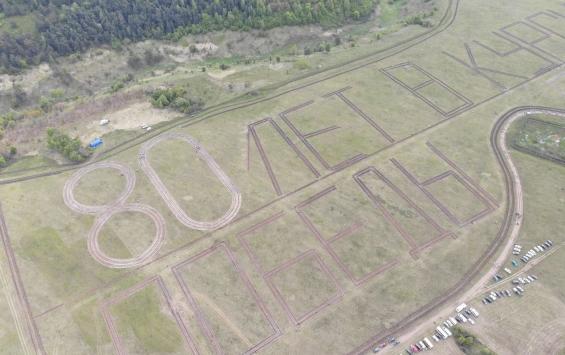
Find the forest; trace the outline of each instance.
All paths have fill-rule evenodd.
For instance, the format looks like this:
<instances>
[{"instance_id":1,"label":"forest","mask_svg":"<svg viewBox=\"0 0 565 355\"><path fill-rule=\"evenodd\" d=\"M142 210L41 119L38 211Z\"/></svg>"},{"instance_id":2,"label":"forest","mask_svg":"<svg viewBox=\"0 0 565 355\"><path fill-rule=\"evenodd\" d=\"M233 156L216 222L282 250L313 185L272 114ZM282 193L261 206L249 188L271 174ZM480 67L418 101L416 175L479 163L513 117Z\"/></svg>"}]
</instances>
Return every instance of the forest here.
<instances>
[{"instance_id":1,"label":"forest","mask_svg":"<svg viewBox=\"0 0 565 355\"><path fill-rule=\"evenodd\" d=\"M59 56L63 56L82 51L94 46L107 45L119 46L123 41L139 41L147 39L178 39L185 35L226 29L246 31L252 29L267 29L287 25L320 24L324 26L333 26L369 17L378 0L161 0L157 1L145 0L97 0L83 1L61 0L5 0L0 2L0 10L3 21L9 21L12 16L25 16L33 18L36 31L24 33L5 31L0 32L0 72L16 73L28 67L42 62L55 60Z\"/></svg>"}]
</instances>

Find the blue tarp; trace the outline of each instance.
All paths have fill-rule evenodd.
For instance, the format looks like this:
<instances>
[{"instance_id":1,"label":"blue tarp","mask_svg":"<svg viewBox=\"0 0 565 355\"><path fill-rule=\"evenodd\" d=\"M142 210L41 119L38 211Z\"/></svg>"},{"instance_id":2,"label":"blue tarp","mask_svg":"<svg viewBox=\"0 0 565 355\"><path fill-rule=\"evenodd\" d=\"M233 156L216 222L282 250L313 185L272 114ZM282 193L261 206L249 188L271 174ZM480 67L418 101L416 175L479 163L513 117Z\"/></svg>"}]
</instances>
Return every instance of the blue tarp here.
<instances>
[{"instance_id":1,"label":"blue tarp","mask_svg":"<svg viewBox=\"0 0 565 355\"><path fill-rule=\"evenodd\" d=\"M103 143L101 139L100 138L96 138L90 142L89 146L92 148L97 148L99 146Z\"/></svg>"}]
</instances>

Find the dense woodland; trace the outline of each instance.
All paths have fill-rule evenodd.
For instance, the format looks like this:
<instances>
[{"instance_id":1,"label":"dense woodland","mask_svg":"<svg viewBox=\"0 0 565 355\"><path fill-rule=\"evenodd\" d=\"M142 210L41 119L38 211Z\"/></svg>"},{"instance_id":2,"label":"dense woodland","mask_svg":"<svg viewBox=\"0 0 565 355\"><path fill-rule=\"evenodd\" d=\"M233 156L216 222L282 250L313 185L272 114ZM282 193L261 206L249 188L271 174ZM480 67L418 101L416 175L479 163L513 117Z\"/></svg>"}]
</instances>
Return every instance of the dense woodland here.
<instances>
[{"instance_id":1,"label":"dense woodland","mask_svg":"<svg viewBox=\"0 0 565 355\"><path fill-rule=\"evenodd\" d=\"M87 49L93 46L108 44L118 45L124 41L137 41L152 38L162 38L177 39L187 34L226 29L240 30L259 29L267 29L284 25L296 25L316 23L329 26L363 18L370 15L378 0L158 0L91 0L87 1L57 0L1 0L0 10L4 15L4 21L9 21L11 16L32 16L37 30L33 33L13 33L5 31L0 35L0 71L9 72L17 72L31 65Z\"/></svg>"}]
</instances>

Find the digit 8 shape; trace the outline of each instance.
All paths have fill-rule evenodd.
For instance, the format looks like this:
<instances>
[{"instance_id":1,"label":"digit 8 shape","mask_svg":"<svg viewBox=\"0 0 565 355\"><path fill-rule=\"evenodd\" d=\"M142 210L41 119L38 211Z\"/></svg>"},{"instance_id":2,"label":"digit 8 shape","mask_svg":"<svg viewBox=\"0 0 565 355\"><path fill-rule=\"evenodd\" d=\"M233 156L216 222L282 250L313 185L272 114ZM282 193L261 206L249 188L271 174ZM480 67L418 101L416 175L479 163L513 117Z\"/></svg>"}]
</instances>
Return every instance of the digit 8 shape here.
<instances>
[{"instance_id":1,"label":"digit 8 shape","mask_svg":"<svg viewBox=\"0 0 565 355\"><path fill-rule=\"evenodd\" d=\"M111 268L131 268L139 266L143 264L155 255L160 249L164 241L165 235L165 223L164 219L157 210L147 205L139 204L125 204L125 202L132 192L135 186L136 178L134 171L127 166L117 162L101 162L90 165L79 170L66 182L63 191L63 198L66 205L72 210L79 213L84 214L97 215L96 219L88 234L87 241L88 250L92 257L104 266ZM152 219L156 227L156 235L149 247L139 255L126 259L113 258L105 254L100 248L98 241L99 234L103 226L114 215L122 212L137 212L145 214ZM106 205L89 205L83 204L77 201L74 196L74 190L81 179L87 174L98 169L109 168L118 170L126 177L126 187L114 202Z\"/></svg>"}]
</instances>

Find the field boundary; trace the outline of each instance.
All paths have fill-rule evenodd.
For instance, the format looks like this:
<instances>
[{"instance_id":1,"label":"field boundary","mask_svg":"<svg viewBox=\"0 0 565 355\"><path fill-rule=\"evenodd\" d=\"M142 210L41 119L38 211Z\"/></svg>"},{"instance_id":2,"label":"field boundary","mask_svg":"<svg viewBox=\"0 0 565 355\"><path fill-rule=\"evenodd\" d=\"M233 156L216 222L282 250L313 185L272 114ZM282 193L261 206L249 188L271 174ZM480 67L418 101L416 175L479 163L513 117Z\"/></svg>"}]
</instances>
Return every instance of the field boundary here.
<instances>
[{"instance_id":1,"label":"field boundary","mask_svg":"<svg viewBox=\"0 0 565 355\"><path fill-rule=\"evenodd\" d=\"M295 326L299 326L316 315L329 306L340 301L343 297L344 293L343 290L329 269L323 261L318 253L314 249L310 249L302 254L283 263L272 270L264 274L264 278L275 297L281 305L289 318L294 324ZM278 274L291 268L291 267L308 258L313 258L321 268L323 272L335 286L336 290L333 296L313 308L300 315L296 315L292 310L277 286L272 279Z\"/></svg>"},{"instance_id":2,"label":"field boundary","mask_svg":"<svg viewBox=\"0 0 565 355\"><path fill-rule=\"evenodd\" d=\"M178 127L185 127L215 116L274 99L287 94L362 68L379 62L420 44L444 31L452 25L457 15L461 0L450 0L443 16L436 27L390 46L353 60L329 67L322 71L314 72L303 77L295 78L288 82L279 83L279 88L301 80L352 65L354 66L337 73L333 73L322 78L283 91L261 99L240 103L229 103L219 104L217 108L211 107L206 111L188 117L189 123L184 119L180 119L160 129L156 129L153 134L140 136L119 144L112 149L101 154L97 157L98 161L109 158L121 152L139 145L152 138ZM70 164L64 165L61 169L7 179L0 180L0 185L7 184L60 174L71 170L75 170L87 165L95 163L97 161L90 161L80 165ZM381 58L371 58L390 51ZM11 176L18 172L10 172ZM24 171L32 171L30 168ZM366 59L368 62L363 63ZM262 88L266 90L270 88Z\"/></svg>"},{"instance_id":3,"label":"field boundary","mask_svg":"<svg viewBox=\"0 0 565 355\"><path fill-rule=\"evenodd\" d=\"M296 326L298 326L307 320L313 317L329 306L341 300L343 296L343 290L332 273L321 258L319 254L313 249L309 249L267 270L261 263L258 257L245 238L266 226L277 221L287 215L283 210L276 213L238 233L237 238L248 255L257 271L262 277L270 288L272 293L285 311L290 321ZM305 315L295 315L291 310L288 304L284 299L277 287L273 283L271 279L278 273L285 271L297 263L308 257L314 258L320 266L322 270L336 286L336 294L324 303L307 312Z\"/></svg>"},{"instance_id":4,"label":"field boundary","mask_svg":"<svg viewBox=\"0 0 565 355\"><path fill-rule=\"evenodd\" d=\"M337 190L336 186L331 186L311 196L307 199L296 206L295 210L298 215L306 226L328 253L340 268L354 284L355 286L360 287L374 277L396 266L399 262L398 257L388 261L374 269L359 277L355 277L350 269L338 255L332 247L332 243L339 240L350 236L363 227L363 223L357 222L353 222L348 226L339 231L334 235L327 238L321 233L308 216L305 210L307 206ZM388 223L390 223L386 215L383 215Z\"/></svg>"},{"instance_id":5,"label":"field boundary","mask_svg":"<svg viewBox=\"0 0 565 355\"><path fill-rule=\"evenodd\" d=\"M186 134L169 132L158 136L144 144L139 152L138 159L141 168L175 217L181 223L189 228L199 230L214 230L228 223L235 218L242 204L240 191L214 159L195 139ZM231 204L227 211L220 217L212 221L201 221L195 220L188 216L179 204L172 193L168 189L151 165L149 161L149 153L153 147L166 140L180 140L189 144L195 151L199 158L203 160L214 175L231 194Z\"/></svg>"},{"instance_id":6,"label":"field boundary","mask_svg":"<svg viewBox=\"0 0 565 355\"><path fill-rule=\"evenodd\" d=\"M16 292L19 305L23 312L25 323L33 348L37 354L46 354L46 353L43 343L32 313L30 303L23 284L15 255L12 246L8 230L2 209L2 206L0 202L0 235L6 256L13 284Z\"/></svg>"},{"instance_id":7,"label":"field boundary","mask_svg":"<svg viewBox=\"0 0 565 355\"><path fill-rule=\"evenodd\" d=\"M405 241L410 247L410 253L413 258L417 259L419 254L424 250L430 247L436 243L449 236L456 239L455 234L443 228L404 192L399 188L381 172L372 165L354 174L353 178L363 192L372 203L374 207L380 211L385 217L395 228ZM419 216L435 230L437 234L433 236L425 242L420 244L416 242L414 238L402 225L394 216L392 216L370 189L362 180L363 175L370 174L375 175L378 179L384 183L412 208L417 212Z\"/></svg>"},{"instance_id":8,"label":"field boundary","mask_svg":"<svg viewBox=\"0 0 565 355\"><path fill-rule=\"evenodd\" d=\"M166 306L175 320L180 331L184 339L186 350L195 355L199 354L194 342L179 313L172 305L171 296L161 276L155 275L150 277L134 286L127 289L126 290L103 302L100 308L102 315L107 327L107 329L110 334L114 348L118 355L124 355L128 353L123 348L123 343L119 334L114 320L111 314L110 307L118 304L126 300L141 291L152 285L156 285L161 294L165 299Z\"/></svg>"},{"instance_id":9,"label":"field boundary","mask_svg":"<svg viewBox=\"0 0 565 355\"><path fill-rule=\"evenodd\" d=\"M481 194L473 188L471 184L458 174L457 174L452 170L448 170L436 176L434 176L422 182L402 164L396 159L394 158L390 160L396 168L415 186L454 224L459 227L463 227L476 221L494 211L495 207ZM456 213L452 211L428 189L428 187L449 177L452 177L469 192L482 203L485 207L484 209L469 217L463 220L456 216Z\"/></svg>"},{"instance_id":10,"label":"field boundary","mask_svg":"<svg viewBox=\"0 0 565 355\"><path fill-rule=\"evenodd\" d=\"M514 165L509 154L501 145L501 138L506 132L506 123L512 121L517 116L523 114L527 115L538 112L551 114L565 117L565 109L561 109L537 106L519 106L508 111L495 122L490 135L490 146L502 171L506 190L504 218L495 237L486 250L457 283L443 294L437 297L427 304L407 316L393 326L378 333L350 351L347 355L364 354L370 350L374 344L386 341L387 337L398 333L410 327L415 322L420 321L429 316L437 309L443 306L455 297L463 293L473 280L477 278L482 270L495 255L499 252L507 238L514 234L522 219L522 215L517 215L517 209L522 209L522 196L516 194L516 190L520 183L518 177L513 174Z\"/></svg>"},{"instance_id":11,"label":"field boundary","mask_svg":"<svg viewBox=\"0 0 565 355\"><path fill-rule=\"evenodd\" d=\"M191 263L217 252L222 252L226 255L232 266L247 290L260 310L263 316L271 328L272 332L269 336L255 344L250 348L245 351L245 354L251 354L256 352L269 345L281 336L282 332L269 311L265 303L261 298L245 273L240 267L234 255L226 242L220 242L194 256L191 257L171 267L172 272L181 288L183 293L189 304L195 313L200 327L203 331L209 343L218 355L225 353L217 339L215 334L207 318L184 280L183 280L180 269Z\"/></svg>"}]
</instances>

